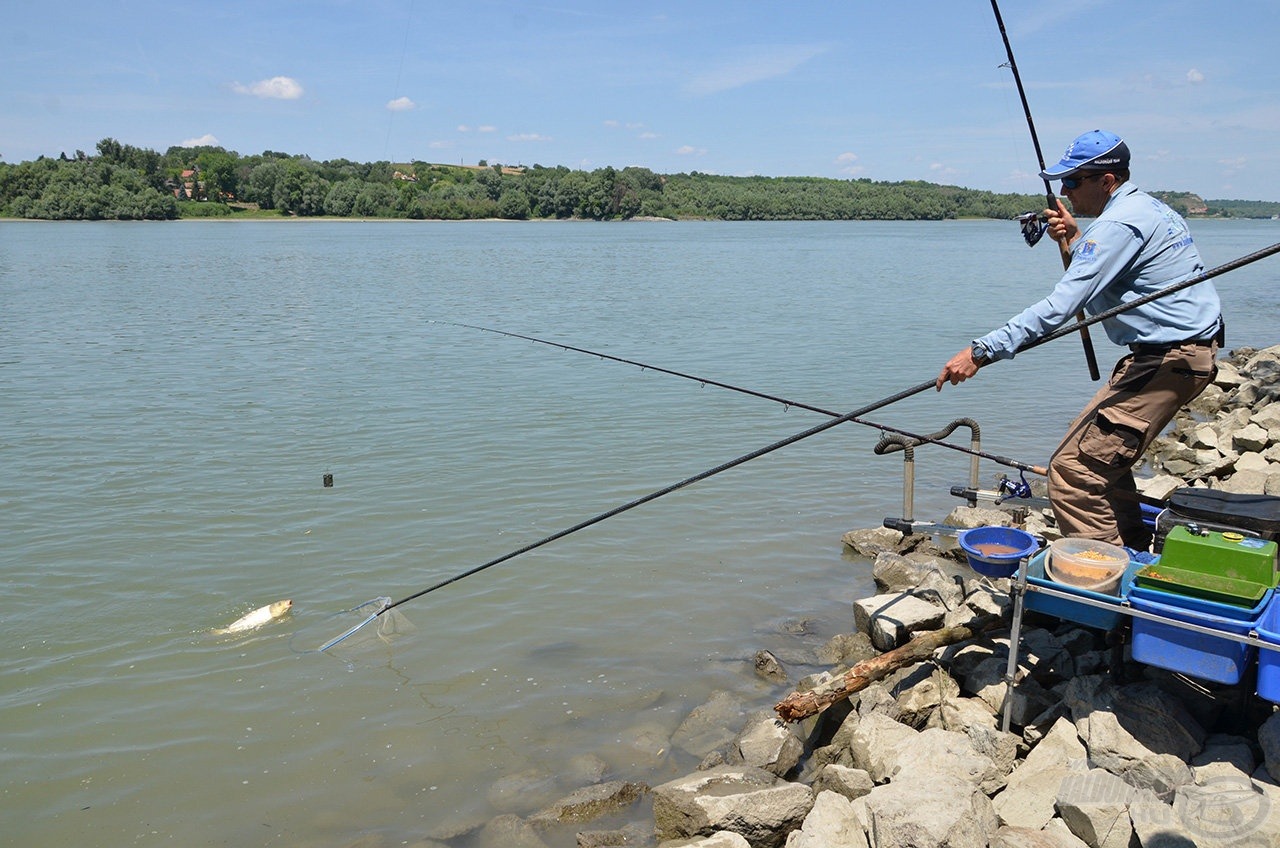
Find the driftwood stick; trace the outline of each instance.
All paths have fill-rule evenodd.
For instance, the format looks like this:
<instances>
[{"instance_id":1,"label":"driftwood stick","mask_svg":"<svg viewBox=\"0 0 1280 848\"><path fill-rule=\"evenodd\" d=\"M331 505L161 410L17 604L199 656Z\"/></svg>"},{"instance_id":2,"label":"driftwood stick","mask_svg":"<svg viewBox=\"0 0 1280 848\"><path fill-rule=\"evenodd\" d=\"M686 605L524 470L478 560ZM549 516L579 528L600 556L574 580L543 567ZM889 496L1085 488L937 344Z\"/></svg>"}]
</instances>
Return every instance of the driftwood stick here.
<instances>
[{"instance_id":1,"label":"driftwood stick","mask_svg":"<svg viewBox=\"0 0 1280 848\"><path fill-rule=\"evenodd\" d=\"M902 667L929 658L938 647L968 640L1001 623L1003 617L991 615L975 619L964 625L958 625L920 634L900 647L856 664L839 678L814 691L792 693L773 707L784 722L795 722L819 713L832 704L844 699Z\"/></svg>"}]
</instances>

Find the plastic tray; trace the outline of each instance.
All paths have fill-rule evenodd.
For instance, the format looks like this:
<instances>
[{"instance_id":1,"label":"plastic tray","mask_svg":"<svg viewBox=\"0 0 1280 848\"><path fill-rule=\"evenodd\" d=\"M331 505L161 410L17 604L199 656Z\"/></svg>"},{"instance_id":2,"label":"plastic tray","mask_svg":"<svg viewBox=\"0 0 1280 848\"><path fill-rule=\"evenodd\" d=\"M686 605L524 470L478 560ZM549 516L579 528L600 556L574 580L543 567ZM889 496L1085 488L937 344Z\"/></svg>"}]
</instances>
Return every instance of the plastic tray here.
<instances>
[{"instance_id":1,"label":"plastic tray","mask_svg":"<svg viewBox=\"0 0 1280 848\"><path fill-rule=\"evenodd\" d=\"M1257 603L1249 607L1223 603L1180 593L1145 587L1136 582L1131 586L1128 597L1132 600L1141 599L1193 612L1227 619L1256 621L1261 617L1275 590L1267 589Z\"/></svg>"},{"instance_id":2,"label":"plastic tray","mask_svg":"<svg viewBox=\"0 0 1280 848\"><path fill-rule=\"evenodd\" d=\"M1133 617L1131 654L1135 661L1204 680L1229 685L1239 683L1256 649L1250 645L1186 630L1170 624ZM1130 594L1130 604L1137 610L1156 614L1166 618L1239 635L1247 635L1258 623L1258 615L1248 619L1228 618L1151 600L1141 594L1159 594L1134 587Z\"/></svg>"},{"instance_id":3,"label":"plastic tray","mask_svg":"<svg viewBox=\"0 0 1280 848\"><path fill-rule=\"evenodd\" d=\"M1141 568L1135 577L1135 585L1145 589L1153 589L1234 606L1253 608L1257 606L1271 586L1258 582L1169 566L1158 562Z\"/></svg>"},{"instance_id":4,"label":"plastic tray","mask_svg":"<svg viewBox=\"0 0 1280 848\"><path fill-rule=\"evenodd\" d=\"M1122 613L1109 611L1074 600L1048 596L1043 593L1028 591L1024 603L1024 609L1036 611L1099 630L1110 630L1116 628L1124 617ZM1051 580L1045 577L1044 566L1046 551L1042 551L1028 562L1027 575L1029 584L1046 587L1109 604L1118 608L1122 600L1127 594L1136 571L1142 567L1142 563L1132 562L1122 575L1119 587L1119 596L1099 593Z\"/></svg>"}]
</instances>

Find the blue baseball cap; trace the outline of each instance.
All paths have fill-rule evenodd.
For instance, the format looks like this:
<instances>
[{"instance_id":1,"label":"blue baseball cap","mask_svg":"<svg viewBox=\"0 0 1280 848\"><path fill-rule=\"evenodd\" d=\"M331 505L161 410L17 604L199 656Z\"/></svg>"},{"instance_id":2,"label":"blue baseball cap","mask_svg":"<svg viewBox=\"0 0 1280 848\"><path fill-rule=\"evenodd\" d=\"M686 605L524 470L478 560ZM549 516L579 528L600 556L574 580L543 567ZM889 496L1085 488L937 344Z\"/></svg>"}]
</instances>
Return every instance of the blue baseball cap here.
<instances>
[{"instance_id":1,"label":"blue baseball cap","mask_svg":"<svg viewBox=\"0 0 1280 848\"><path fill-rule=\"evenodd\" d=\"M1130 153L1126 143L1115 134L1099 130L1095 130L1081 135L1073 141L1057 164L1048 167L1039 174L1043 179L1057 179L1070 176L1081 171L1097 171L1124 170L1129 167Z\"/></svg>"}]
</instances>

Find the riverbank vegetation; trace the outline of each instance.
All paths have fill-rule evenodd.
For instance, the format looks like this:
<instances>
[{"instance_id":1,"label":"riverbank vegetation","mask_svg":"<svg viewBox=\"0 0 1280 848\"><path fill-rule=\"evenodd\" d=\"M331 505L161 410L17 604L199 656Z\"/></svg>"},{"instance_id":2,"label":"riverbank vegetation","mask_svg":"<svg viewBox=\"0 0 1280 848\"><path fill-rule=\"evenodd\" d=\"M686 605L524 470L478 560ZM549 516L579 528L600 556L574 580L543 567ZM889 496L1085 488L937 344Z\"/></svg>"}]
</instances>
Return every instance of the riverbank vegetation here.
<instances>
[{"instance_id":1,"label":"riverbank vegetation","mask_svg":"<svg viewBox=\"0 0 1280 848\"><path fill-rule=\"evenodd\" d=\"M0 163L0 216L60 220L156 220L203 217L338 217L431 219L565 219L622 220L640 217L724 220L933 220L964 218L1008 219L1044 205L1040 194L1004 194L919 181L889 182L802 177L727 177L696 172L662 175L641 167L574 170L561 166L443 165L418 161L358 163L343 159L316 162L307 156L268 151L246 157L219 147L172 147L164 154L107 139L98 142L95 155L78 152L16 164ZM1223 217L1272 217L1280 214L1280 203L1245 201L1206 201L1189 193L1163 193L1166 200L1184 214Z\"/></svg>"}]
</instances>

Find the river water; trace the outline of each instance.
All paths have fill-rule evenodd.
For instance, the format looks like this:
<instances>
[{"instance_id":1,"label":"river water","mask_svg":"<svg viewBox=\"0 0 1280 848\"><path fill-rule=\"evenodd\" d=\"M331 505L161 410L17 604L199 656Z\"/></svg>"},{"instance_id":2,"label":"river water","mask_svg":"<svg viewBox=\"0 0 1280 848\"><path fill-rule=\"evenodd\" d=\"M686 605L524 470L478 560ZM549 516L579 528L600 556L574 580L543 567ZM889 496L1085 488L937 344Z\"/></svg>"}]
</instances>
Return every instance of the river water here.
<instances>
[{"instance_id":1,"label":"river water","mask_svg":"<svg viewBox=\"0 0 1280 848\"><path fill-rule=\"evenodd\" d=\"M797 678L814 646L851 627L850 600L872 591L868 562L841 551L840 534L902 513L902 455L875 456L876 430L847 423L640 506L400 606L382 619L401 631L379 640L372 625L326 654L314 650L360 617L343 611L381 595L396 599L819 423L823 416L613 362L439 322L478 323L670 368L835 410L854 409L929 379L955 350L1047 291L1056 275L1052 248L1026 249L1012 223L472 223L293 222L0 223L0 518L4 637L0 645L0 806L10 844L391 845L459 833L500 813L524 813L582 784L584 772L656 783L691 771L697 759L669 743L684 716L719 689L764 709L788 691L759 681L749 659L761 647L776 651ZM979 420L987 450L1041 464L1090 389L1077 340L1070 337L989 369L963 387L919 394L867 417L927 433L962 415ZM1277 261L1272 258L1220 278L1232 346L1278 343ZM965 455L928 447L917 452L916 517L940 520L957 503L947 490L968 477ZM1277 241L1277 222L1203 222L1192 228L1210 267ZM244 636L212 633L251 609L284 597L294 599L292 615ZM1094 331L1104 369L1117 352ZM984 483L1002 469L984 462Z\"/></svg>"}]
</instances>

